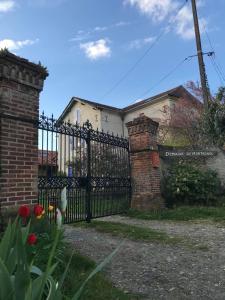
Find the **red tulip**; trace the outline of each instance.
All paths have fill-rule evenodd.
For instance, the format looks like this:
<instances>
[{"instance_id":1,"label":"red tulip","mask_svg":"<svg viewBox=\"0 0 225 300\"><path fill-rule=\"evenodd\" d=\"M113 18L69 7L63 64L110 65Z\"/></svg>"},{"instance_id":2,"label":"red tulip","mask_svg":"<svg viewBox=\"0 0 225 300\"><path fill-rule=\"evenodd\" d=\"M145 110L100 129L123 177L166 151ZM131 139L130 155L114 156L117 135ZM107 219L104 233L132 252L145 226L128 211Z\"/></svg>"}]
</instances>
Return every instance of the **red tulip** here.
<instances>
[{"instance_id":1,"label":"red tulip","mask_svg":"<svg viewBox=\"0 0 225 300\"><path fill-rule=\"evenodd\" d=\"M34 213L36 217L41 216L44 210L44 209L40 204L39 206L38 204L34 206Z\"/></svg>"},{"instance_id":2,"label":"red tulip","mask_svg":"<svg viewBox=\"0 0 225 300\"><path fill-rule=\"evenodd\" d=\"M33 233L32 233L28 236L27 243L30 245L32 245L36 243L37 241L37 236Z\"/></svg>"},{"instance_id":3,"label":"red tulip","mask_svg":"<svg viewBox=\"0 0 225 300\"><path fill-rule=\"evenodd\" d=\"M19 207L19 209L18 213L21 217L26 218L30 215L30 208L28 206L24 205L23 205Z\"/></svg>"}]
</instances>

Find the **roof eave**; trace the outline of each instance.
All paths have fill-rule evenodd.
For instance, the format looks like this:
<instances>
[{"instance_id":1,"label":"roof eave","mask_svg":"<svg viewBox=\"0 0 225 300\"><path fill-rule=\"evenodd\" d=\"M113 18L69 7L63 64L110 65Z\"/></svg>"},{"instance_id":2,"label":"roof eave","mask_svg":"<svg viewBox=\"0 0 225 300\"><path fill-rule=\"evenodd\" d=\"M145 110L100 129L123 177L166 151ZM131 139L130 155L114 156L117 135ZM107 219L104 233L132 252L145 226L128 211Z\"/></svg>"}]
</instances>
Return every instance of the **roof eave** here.
<instances>
[{"instance_id":1,"label":"roof eave","mask_svg":"<svg viewBox=\"0 0 225 300\"><path fill-rule=\"evenodd\" d=\"M71 110L73 106L77 100L73 99L75 98L73 96L70 101L60 116L59 115L58 121L62 121Z\"/></svg>"},{"instance_id":2,"label":"roof eave","mask_svg":"<svg viewBox=\"0 0 225 300\"><path fill-rule=\"evenodd\" d=\"M128 113L128 112L137 110L141 108L158 102L164 99L167 99L169 97L171 98L172 96L168 94L167 94L165 95L164 95L160 97L153 99L152 98L146 99L146 102L142 103L142 104L131 107L129 108L128 106L126 109L126 106L123 110L124 113Z\"/></svg>"}]
</instances>

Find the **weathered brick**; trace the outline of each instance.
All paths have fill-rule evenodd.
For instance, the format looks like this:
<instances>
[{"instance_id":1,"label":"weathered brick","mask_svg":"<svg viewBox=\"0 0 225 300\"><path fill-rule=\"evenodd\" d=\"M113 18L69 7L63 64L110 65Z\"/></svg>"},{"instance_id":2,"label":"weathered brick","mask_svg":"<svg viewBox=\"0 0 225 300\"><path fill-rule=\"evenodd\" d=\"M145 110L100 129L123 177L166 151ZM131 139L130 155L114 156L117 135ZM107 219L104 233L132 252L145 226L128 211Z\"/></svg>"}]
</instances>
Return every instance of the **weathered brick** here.
<instances>
[{"instance_id":1,"label":"weathered brick","mask_svg":"<svg viewBox=\"0 0 225 300\"><path fill-rule=\"evenodd\" d=\"M131 176L132 178L132 197L131 206L136 209L143 210L161 209L164 205L160 190L160 176L158 156L158 148L156 140L158 127L158 123L143 115L140 116L140 117L126 124L128 129L130 145Z\"/></svg>"},{"instance_id":2,"label":"weathered brick","mask_svg":"<svg viewBox=\"0 0 225 300\"><path fill-rule=\"evenodd\" d=\"M0 176L0 202L4 208L14 205L34 203L37 198L37 186L38 167L34 168L33 164L37 164L38 160L37 154L38 152L38 129L31 123L38 119L39 101L39 94L42 89L44 80L48 74L43 68L20 58L8 52L0 53L0 116L7 115L13 116L13 118L3 117L0 118L0 167L1 171ZM30 78L40 78L41 80L35 83L34 79L31 84L30 80L21 77L15 78L10 74L13 69L16 69L19 74L23 68L24 72L28 73ZM7 66L7 71L1 67L3 65ZM29 118L30 122L24 120Z\"/></svg>"}]
</instances>

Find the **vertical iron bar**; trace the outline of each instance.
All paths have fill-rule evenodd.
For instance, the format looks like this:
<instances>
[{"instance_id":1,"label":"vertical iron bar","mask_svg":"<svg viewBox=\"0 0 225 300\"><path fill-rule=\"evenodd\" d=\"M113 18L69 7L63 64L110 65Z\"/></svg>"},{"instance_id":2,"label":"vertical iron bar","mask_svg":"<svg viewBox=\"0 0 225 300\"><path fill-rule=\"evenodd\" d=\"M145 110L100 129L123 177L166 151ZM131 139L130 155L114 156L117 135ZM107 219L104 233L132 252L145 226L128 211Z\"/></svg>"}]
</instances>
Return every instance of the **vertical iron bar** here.
<instances>
[{"instance_id":1,"label":"vertical iron bar","mask_svg":"<svg viewBox=\"0 0 225 300\"><path fill-rule=\"evenodd\" d=\"M54 149L53 144L53 136L54 138L53 134L54 136L53 123L53 116L52 114L51 125L51 130L52 128L51 133L51 152L50 157L51 165L50 167L51 171L50 175L51 173L51 178L53 175L53 158L54 160L53 151L54 150L53 147Z\"/></svg>"},{"instance_id":2,"label":"vertical iron bar","mask_svg":"<svg viewBox=\"0 0 225 300\"><path fill-rule=\"evenodd\" d=\"M48 166L48 153L49 149L48 146L49 148L48 143L49 128L49 123L47 118L47 132L46 133L47 137L46 144L47 142L46 149L46 153L47 151L46 156L46 160L45 164L46 162L45 166L47 174L47 177L49 177Z\"/></svg>"},{"instance_id":3,"label":"vertical iron bar","mask_svg":"<svg viewBox=\"0 0 225 300\"><path fill-rule=\"evenodd\" d=\"M58 134L56 131L55 135L56 141L56 167L55 165L56 174L54 175L57 175L58 171Z\"/></svg>"},{"instance_id":4,"label":"vertical iron bar","mask_svg":"<svg viewBox=\"0 0 225 300\"><path fill-rule=\"evenodd\" d=\"M71 136L69 133L68 138L68 171L69 173L70 172L69 174L68 172L68 177L69 176L71 175L71 162L70 156L71 144Z\"/></svg>"},{"instance_id":5,"label":"vertical iron bar","mask_svg":"<svg viewBox=\"0 0 225 300\"><path fill-rule=\"evenodd\" d=\"M130 149L129 146L127 150L128 166L128 171L127 178L129 178L129 185L128 189L129 189L128 195L129 199L128 198L129 203L127 204L129 204L129 208L130 208L132 195L132 191L131 178L131 166L130 153Z\"/></svg>"},{"instance_id":6,"label":"vertical iron bar","mask_svg":"<svg viewBox=\"0 0 225 300\"><path fill-rule=\"evenodd\" d=\"M90 135L90 129L88 128L86 143L87 143L87 173L86 190L86 220L89 224L91 220L91 208L90 204L91 198L90 200L91 192L91 152Z\"/></svg>"},{"instance_id":7,"label":"vertical iron bar","mask_svg":"<svg viewBox=\"0 0 225 300\"><path fill-rule=\"evenodd\" d=\"M66 175L67 177L68 173L67 175L66 162L66 157L67 159L66 154L67 153L66 150L67 146L66 148L67 136L65 132L64 139L64 146L63 161L63 171Z\"/></svg>"},{"instance_id":8,"label":"vertical iron bar","mask_svg":"<svg viewBox=\"0 0 225 300\"><path fill-rule=\"evenodd\" d=\"M59 147L59 171L62 172L62 137L63 137L61 132L60 131L59 138L59 142L60 140Z\"/></svg>"},{"instance_id":9,"label":"vertical iron bar","mask_svg":"<svg viewBox=\"0 0 225 300\"><path fill-rule=\"evenodd\" d=\"M41 166L43 169L43 158L44 152L43 154L44 148L44 131L42 127L41 131L42 135L42 140L41 138L42 142L41 145L42 153ZM42 176L44 175L43 173Z\"/></svg>"}]
</instances>

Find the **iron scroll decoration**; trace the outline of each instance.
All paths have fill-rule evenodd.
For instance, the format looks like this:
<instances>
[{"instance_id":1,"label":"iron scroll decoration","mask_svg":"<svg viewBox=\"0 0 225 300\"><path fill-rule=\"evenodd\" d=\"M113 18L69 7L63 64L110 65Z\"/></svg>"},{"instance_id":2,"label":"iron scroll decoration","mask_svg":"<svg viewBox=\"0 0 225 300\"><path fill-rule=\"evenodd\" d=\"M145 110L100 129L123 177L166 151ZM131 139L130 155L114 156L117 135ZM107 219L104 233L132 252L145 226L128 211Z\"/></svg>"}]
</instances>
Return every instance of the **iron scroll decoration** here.
<instances>
[{"instance_id":1,"label":"iron scroll decoration","mask_svg":"<svg viewBox=\"0 0 225 300\"><path fill-rule=\"evenodd\" d=\"M129 143L128 139L104 132L105 131L94 130L91 123L87 120L81 127L76 121L76 124L73 124L68 121L68 122L55 119L52 114L50 118L46 116L43 111L39 118L38 124L38 128L42 130L53 132L61 134L69 135L84 139L86 140L89 139L92 141L109 144L113 146L123 147L121 148L129 149Z\"/></svg>"}]
</instances>

